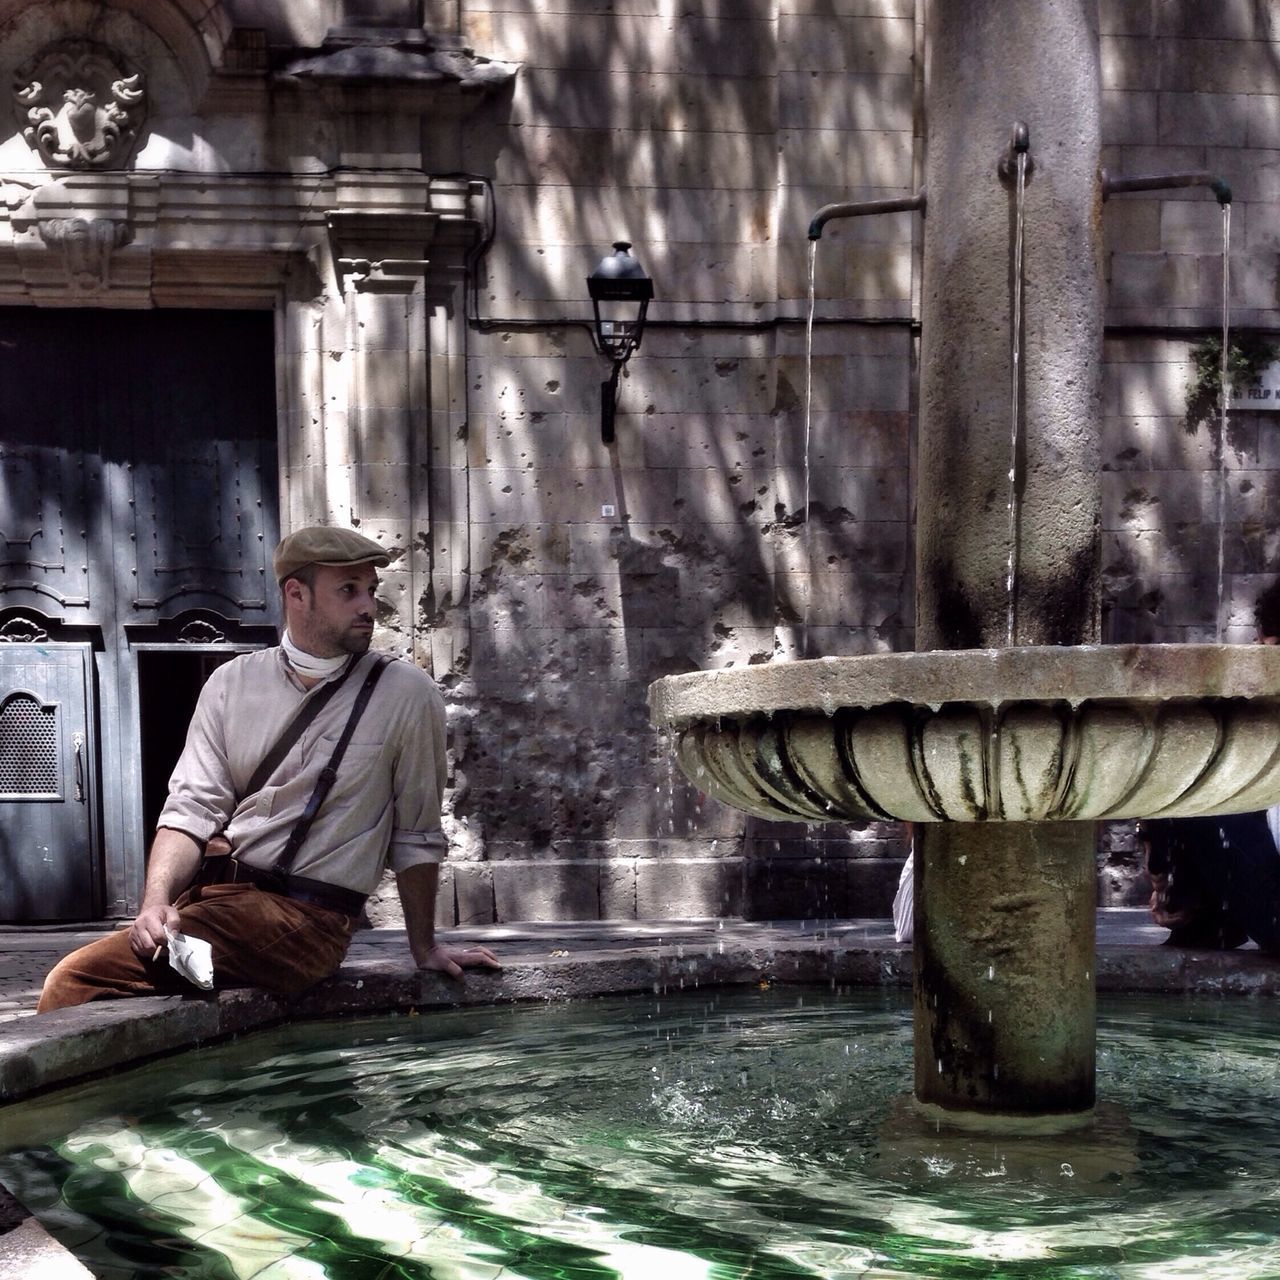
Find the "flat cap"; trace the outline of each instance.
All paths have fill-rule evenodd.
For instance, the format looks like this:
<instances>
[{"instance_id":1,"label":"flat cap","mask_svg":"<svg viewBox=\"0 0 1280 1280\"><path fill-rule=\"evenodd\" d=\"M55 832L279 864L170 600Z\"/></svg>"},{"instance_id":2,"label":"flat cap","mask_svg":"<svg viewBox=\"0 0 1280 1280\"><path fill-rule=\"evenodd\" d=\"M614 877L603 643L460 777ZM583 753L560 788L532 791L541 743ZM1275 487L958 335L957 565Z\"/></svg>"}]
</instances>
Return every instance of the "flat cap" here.
<instances>
[{"instance_id":1,"label":"flat cap","mask_svg":"<svg viewBox=\"0 0 1280 1280\"><path fill-rule=\"evenodd\" d=\"M390 564L390 556L381 546L358 532L347 528L315 526L301 529L285 537L274 551L273 563L276 580L280 582L306 565L345 566L371 562L380 568Z\"/></svg>"}]
</instances>

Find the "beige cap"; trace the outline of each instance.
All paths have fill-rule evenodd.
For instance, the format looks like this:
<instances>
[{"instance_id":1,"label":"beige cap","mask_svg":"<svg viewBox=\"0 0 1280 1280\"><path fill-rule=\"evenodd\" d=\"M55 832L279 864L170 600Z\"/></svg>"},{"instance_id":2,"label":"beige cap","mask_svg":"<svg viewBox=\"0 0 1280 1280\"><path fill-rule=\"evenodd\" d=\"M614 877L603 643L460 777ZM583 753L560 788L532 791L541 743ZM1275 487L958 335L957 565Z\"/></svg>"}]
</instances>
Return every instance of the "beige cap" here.
<instances>
[{"instance_id":1,"label":"beige cap","mask_svg":"<svg viewBox=\"0 0 1280 1280\"><path fill-rule=\"evenodd\" d=\"M390 555L378 544L352 529L316 526L304 528L289 535L281 541L274 552L273 563L276 578L279 583L308 564L339 566L369 563L385 568L390 562Z\"/></svg>"}]
</instances>

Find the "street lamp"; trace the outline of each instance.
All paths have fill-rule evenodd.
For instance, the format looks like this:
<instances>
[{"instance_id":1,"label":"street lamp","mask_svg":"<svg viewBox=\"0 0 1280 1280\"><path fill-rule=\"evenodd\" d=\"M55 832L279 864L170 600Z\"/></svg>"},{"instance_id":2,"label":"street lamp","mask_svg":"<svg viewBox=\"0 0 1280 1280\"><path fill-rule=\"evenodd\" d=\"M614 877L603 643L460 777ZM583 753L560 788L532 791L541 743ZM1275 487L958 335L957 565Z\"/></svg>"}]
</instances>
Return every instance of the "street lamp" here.
<instances>
[{"instance_id":1,"label":"street lamp","mask_svg":"<svg viewBox=\"0 0 1280 1280\"><path fill-rule=\"evenodd\" d=\"M595 315L595 329L599 351L612 361L611 377L602 384L601 440L608 445L615 440L614 425L619 379L622 369L640 344L644 329L648 304L653 296L653 283L630 252L630 242L618 241L613 244L614 252L603 259L587 280Z\"/></svg>"}]
</instances>

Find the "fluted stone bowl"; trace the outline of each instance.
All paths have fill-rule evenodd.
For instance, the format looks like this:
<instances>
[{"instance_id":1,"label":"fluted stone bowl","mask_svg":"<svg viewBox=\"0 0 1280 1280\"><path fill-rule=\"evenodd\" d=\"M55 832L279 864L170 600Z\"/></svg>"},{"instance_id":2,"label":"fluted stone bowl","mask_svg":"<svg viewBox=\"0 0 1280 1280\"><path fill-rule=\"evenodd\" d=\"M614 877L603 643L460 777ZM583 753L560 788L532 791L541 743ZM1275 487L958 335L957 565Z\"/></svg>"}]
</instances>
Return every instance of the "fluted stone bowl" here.
<instances>
[{"instance_id":1,"label":"fluted stone bowl","mask_svg":"<svg viewBox=\"0 0 1280 1280\"><path fill-rule=\"evenodd\" d=\"M902 653L823 659L677 675L654 682L648 693L654 727L672 732L680 768L698 789L738 809L763 818L814 822L892 818L922 822L1045 821L1222 814L1258 809L1280 801L1280 647L1276 646L1123 645Z\"/></svg>"}]
</instances>

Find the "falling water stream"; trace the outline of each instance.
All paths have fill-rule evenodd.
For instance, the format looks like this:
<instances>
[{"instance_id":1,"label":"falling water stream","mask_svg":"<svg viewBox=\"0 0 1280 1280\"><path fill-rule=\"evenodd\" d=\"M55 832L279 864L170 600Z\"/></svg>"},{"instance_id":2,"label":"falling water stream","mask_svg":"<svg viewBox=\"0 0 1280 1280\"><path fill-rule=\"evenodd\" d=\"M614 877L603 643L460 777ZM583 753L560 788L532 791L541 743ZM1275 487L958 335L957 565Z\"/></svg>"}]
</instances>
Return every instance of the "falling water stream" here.
<instances>
[{"instance_id":1,"label":"falling water stream","mask_svg":"<svg viewBox=\"0 0 1280 1280\"><path fill-rule=\"evenodd\" d=\"M802 539L804 570L809 580L804 600L802 630L802 656L806 656L809 648L808 638L810 611L813 589L811 498L811 444L813 333L816 304L816 270L817 238L808 241L808 303L806 320L804 430L803 449L803 532Z\"/></svg>"},{"instance_id":2,"label":"falling water stream","mask_svg":"<svg viewBox=\"0 0 1280 1280\"><path fill-rule=\"evenodd\" d=\"M149 1065L0 1111L0 1177L101 1280L165 1277L294 1279L424 1277L441 1280L849 1280L856 1276L1115 1278L1275 1276L1280 1273L1280 1031L1265 1003L1102 997L1099 1002L1099 1113L1092 1129L1058 1138L940 1132L914 1116L904 1094L912 1076L909 1001L904 993L779 986L471 1010L287 1027Z\"/></svg>"},{"instance_id":3,"label":"falling water stream","mask_svg":"<svg viewBox=\"0 0 1280 1280\"><path fill-rule=\"evenodd\" d=\"M1025 189L1027 154L1021 149L1016 155L1015 231L1011 325L1011 436L1008 478L1009 489L1008 506L1009 517L1006 589L1007 597L1007 630L1006 643L1011 647L1015 642L1016 624L1019 504L1018 489L1018 462L1021 428L1021 357L1023 258L1025 219Z\"/></svg>"},{"instance_id":4,"label":"falling water stream","mask_svg":"<svg viewBox=\"0 0 1280 1280\"><path fill-rule=\"evenodd\" d=\"M1222 250L1222 317L1220 379L1220 413L1217 488L1217 519L1218 523L1217 568L1216 638L1221 644L1226 624L1225 609L1225 557L1227 506L1228 436L1228 411L1230 399L1229 330L1230 242L1231 202L1222 204L1223 245Z\"/></svg>"}]
</instances>

